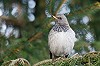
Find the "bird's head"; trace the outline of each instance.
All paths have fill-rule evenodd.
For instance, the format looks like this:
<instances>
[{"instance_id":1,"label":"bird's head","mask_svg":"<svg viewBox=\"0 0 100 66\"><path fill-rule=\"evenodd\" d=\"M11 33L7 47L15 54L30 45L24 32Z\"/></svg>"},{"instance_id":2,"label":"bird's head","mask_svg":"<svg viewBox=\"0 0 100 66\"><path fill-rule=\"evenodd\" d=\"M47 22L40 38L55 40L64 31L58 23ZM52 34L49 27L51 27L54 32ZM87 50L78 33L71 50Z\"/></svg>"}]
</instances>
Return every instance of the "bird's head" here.
<instances>
[{"instance_id":1,"label":"bird's head","mask_svg":"<svg viewBox=\"0 0 100 66\"><path fill-rule=\"evenodd\" d=\"M69 25L69 24L65 15L63 14L57 14L56 16L52 16L55 20L56 23L60 25Z\"/></svg>"}]
</instances>

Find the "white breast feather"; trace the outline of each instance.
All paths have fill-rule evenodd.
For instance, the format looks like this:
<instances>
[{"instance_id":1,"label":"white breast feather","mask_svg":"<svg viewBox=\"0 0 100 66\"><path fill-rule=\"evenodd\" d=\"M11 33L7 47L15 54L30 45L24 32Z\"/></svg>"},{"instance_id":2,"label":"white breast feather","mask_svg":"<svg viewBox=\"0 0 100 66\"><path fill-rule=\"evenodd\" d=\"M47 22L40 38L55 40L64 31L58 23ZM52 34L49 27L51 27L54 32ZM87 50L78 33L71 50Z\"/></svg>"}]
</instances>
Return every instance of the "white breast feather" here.
<instances>
[{"instance_id":1,"label":"white breast feather","mask_svg":"<svg viewBox=\"0 0 100 66\"><path fill-rule=\"evenodd\" d=\"M74 43L76 40L74 31L70 28L67 32L58 32L51 30L48 37L48 44L51 52L57 56L62 56L66 54L69 54L73 48L74 47Z\"/></svg>"}]
</instances>

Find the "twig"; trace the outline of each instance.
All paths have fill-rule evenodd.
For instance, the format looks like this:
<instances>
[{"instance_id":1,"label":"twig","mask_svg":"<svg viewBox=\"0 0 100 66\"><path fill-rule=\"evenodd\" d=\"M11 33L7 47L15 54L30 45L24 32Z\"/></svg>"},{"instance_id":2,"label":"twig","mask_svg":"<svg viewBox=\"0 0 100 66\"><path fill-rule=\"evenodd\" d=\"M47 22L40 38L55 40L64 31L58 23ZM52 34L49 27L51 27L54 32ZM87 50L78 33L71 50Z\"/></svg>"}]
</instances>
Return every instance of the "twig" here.
<instances>
[{"instance_id":1,"label":"twig","mask_svg":"<svg viewBox=\"0 0 100 66\"><path fill-rule=\"evenodd\" d=\"M10 17L6 16L2 15L4 16L0 16L0 19L5 20L5 21L7 24L11 24L16 26L20 26L20 27L24 25L24 21L25 19L23 17L22 7L20 3L18 3L18 4L17 8L18 6L17 12L18 10L18 14L17 17L12 16L14 17L8 16Z\"/></svg>"},{"instance_id":2,"label":"twig","mask_svg":"<svg viewBox=\"0 0 100 66\"><path fill-rule=\"evenodd\" d=\"M41 37L43 33L41 32L38 33L34 35L30 38L29 37L28 41L31 42Z\"/></svg>"},{"instance_id":3,"label":"twig","mask_svg":"<svg viewBox=\"0 0 100 66\"><path fill-rule=\"evenodd\" d=\"M55 15L56 15L61 7L67 0L63 0L59 6L58 7L55 13Z\"/></svg>"},{"instance_id":4,"label":"twig","mask_svg":"<svg viewBox=\"0 0 100 66\"><path fill-rule=\"evenodd\" d=\"M9 24L20 26L23 25L19 23L17 19L8 17L6 16L0 16L0 17L3 21L4 19L6 23Z\"/></svg>"},{"instance_id":5,"label":"twig","mask_svg":"<svg viewBox=\"0 0 100 66\"><path fill-rule=\"evenodd\" d=\"M32 66L40 66L42 64L49 63L47 62L52 62L52 59L49 59L42 61L35 64Z\"/></svg>"}]
</instances>

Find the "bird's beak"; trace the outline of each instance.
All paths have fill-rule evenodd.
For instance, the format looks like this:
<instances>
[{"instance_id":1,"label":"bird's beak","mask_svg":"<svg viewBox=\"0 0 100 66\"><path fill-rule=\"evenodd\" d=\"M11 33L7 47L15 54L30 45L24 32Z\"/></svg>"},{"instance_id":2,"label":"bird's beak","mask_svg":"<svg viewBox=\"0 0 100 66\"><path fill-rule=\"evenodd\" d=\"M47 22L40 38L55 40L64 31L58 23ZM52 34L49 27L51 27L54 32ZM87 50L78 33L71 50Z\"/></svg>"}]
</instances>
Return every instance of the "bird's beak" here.
<instances>
[{"instance_id":1,"label":"bird's beak","mask_svg":"<svg viewBox=\"0 0 100 66\"><path fill-rule=\"evenodd\" d=\"M52 16L54 19L58 19L56 16L52 15Z\"/></svg>"}]
</instances>

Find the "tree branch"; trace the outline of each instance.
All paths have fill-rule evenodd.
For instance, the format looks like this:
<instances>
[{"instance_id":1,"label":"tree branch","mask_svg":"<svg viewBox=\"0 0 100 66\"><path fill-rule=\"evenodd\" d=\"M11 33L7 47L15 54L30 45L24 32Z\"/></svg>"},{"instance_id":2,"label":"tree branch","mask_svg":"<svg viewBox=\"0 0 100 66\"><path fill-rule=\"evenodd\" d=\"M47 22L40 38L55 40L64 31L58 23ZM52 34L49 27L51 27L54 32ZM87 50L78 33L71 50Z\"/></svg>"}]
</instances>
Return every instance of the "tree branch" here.
<instances>
[{"instance_id":1,"label":"tree branch","mask_svg":"<svg viewBox=\"0 0 100 66\"><path fill-rule=\"evenodd\" d=\"M44 33L40 32L34 35L30 38L29 37L28 41L31 42L35 40L40 38L40 36L41 38L43 34Z\"/></svg>"}]
</instances>

